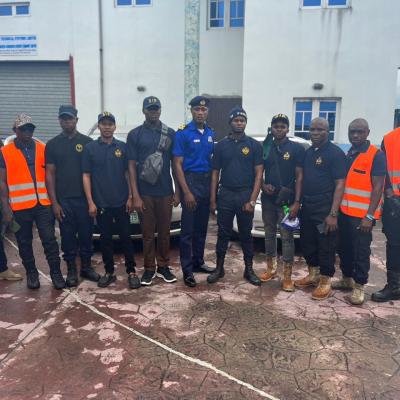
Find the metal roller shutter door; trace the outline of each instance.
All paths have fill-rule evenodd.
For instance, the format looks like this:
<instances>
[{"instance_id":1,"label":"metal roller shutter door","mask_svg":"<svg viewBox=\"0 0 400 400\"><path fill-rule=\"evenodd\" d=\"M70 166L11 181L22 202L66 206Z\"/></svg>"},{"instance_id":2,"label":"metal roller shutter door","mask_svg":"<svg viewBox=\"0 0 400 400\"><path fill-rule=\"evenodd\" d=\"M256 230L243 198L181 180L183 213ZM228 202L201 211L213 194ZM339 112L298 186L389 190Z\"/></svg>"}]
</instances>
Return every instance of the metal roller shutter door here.
<instances>
[{"instance_id":1,"label":"metal roller shutter door","mask_svg":"<svg viewBox=\"0 0 400 400\"><path fill-rule=\"evenodd\" d=\"M0 64L0 136L3 138L12 133L12 124L17 114L24 112L31 115L36 126L35 136L45 141L58 134L60 130L57 117L58 115L58 108L60 104L67 104L71 102L71 90L69 62L32 62L20 61L14 62L2 61Z\"/></svg>"}]
</instances>

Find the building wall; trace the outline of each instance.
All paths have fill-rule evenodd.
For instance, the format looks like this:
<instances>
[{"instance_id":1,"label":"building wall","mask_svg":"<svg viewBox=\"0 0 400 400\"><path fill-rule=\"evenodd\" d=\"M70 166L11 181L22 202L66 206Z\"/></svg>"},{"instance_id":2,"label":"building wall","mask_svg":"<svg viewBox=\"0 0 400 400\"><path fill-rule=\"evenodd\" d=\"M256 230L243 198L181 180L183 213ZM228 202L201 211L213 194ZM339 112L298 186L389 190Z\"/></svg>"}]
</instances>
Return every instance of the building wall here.
<instances>
[{"instance_id":1,"label":"building wall","mask_svg":"<svg viewBox=\"0 0 400 400\"><path fill-rule=\"evenodd\" d=\"M208 28L208 0L201 0L200 27L200 67L199 92L202 94L208 94L214 96L242 96L243 57L244 28Z\"/></svg>"},{"instance_id":2,"label":"building wall","mask_svg":"<svg viewBox=\"0 0 400 400\"><path fill-rule=\"evenodd\" d=\"M400 65L400 53L397 46L400 41L400 33L395 15L400 14L400 2L396 0L385 0L384 4L373 0L351 0L352 7L347 9L299 9L300 2L289 0L253 0L246 3L246 30L244 48L243 103L249 114L248 131L253 134L265 133L272 115L281 112L286 113L293 119L293 97L338 97L342 99L339 127L335 140L339 142L347 142L347 126L355 117L364 117L371 123L371 142L379 143L383 134L392 128L396 96L396 85L397 69ZM317 91L312 88L314 83L323 83L323 90Z\"/></svg>"}]
</instances>

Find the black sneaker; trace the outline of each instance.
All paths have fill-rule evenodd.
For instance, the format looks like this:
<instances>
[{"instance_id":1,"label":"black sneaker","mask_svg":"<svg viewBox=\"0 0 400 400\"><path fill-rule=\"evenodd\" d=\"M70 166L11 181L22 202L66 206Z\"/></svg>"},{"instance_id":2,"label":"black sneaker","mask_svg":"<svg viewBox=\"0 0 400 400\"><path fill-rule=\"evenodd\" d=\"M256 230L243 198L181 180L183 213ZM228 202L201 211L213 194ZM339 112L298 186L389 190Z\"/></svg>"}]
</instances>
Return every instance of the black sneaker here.
<instances>
[{"instance_id":1,"label":"black sneaker","mask_svg":"<svg viewBox=\"0 0 400 400\"><path fill-rule=\"evenodd\" d=\"M156 274L155 275L155 271L145 270L141 278L141 285L146 286L150 286L152 283L152 281Z\"/></svg>"},{"instance_id":2,"label":"black sneaker","mask_svg":"<svg viewBox=\"0 0 400 400\"><path fill-rule=\"evenodd\" d=\"M116 281L116 275L112 273L107 273L99 279L98 283L98 287L104 288L108 286L112 283Z\"/></svg>"},{"instance_id":3,"label":"black sneaker","mask_svg":"<svg viewBox=\"0 0 400 400\"><path fill-rule=\"evenodd\" d=\"M139 278L136 273L133 272L128 275L128 284L130 289L136 289L140 288L141 284L141 282Z\"/></svg>"},{"instance_id":4,"label":"black sneaker","mask_svg":"<svg viewBox=\"0 0 400 400\"><path fill-rule=\"evenodd\" d=\"M163 279L165 282L172 283L177 281L177 279L175 275L173 274L168 266L164 267L157 267L156 276Z\"/></svg>"},{"instance_id":5,"label":"black sneaker","mask_svg":"<svg viewBox=\"0 0 400 400\"><path fill-rule=\"evenodd\" d=\"M195 279L193 274L191 273L187 275L184 275L184 282L186 286L190 287L194 287L198 284L197 283Z\"/></svg>"}]
</instances>

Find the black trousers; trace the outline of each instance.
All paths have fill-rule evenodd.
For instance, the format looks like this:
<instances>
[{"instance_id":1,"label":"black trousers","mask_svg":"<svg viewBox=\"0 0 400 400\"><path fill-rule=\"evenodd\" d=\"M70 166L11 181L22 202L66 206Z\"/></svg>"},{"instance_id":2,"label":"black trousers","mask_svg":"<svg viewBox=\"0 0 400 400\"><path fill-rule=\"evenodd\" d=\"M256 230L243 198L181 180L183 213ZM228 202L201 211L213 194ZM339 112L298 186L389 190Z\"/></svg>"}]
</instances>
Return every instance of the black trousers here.
<instances>
[{"instance_id":1,"label":"black trousers","mask_svg":"<svg viewBox=\"0 0 400 400\"><path fill-rule=\"evenodd\" d=\"M338 237L337 231L326 234L320 232L318 227L324 222L324 218L328 215L332 203L327 198L328 202L321 203L317 202L308 204L303 203L300 216L301 220L300 237L300 241L303 255L308 265L314 267L319 266L321 274L332 277L335 272L335 256Z\"/></svg>"},{"instance_id":2,"label":"black trousers","mask_svg":"<svg viewBox=\"0 0 400 400\"><path fill-rule=\"evenodd\" d=\"M27 272L36 271L36 267L32 244L33 236L32 230L35 223L43 246L46 258L50 268L50 273L54 270L59 270L60 266L59 247L55 235L55 218L51 206L44 206L39 204L34 207L26 210L14 211L15 221L20 225L20 229L15 234L17 241L20 256L23 264Z\"/></svg>"},{"instance_id":3,"label":"black trousers","mask_svg":"<svg viewBox=\"0 0 400 400\"><path fill-rule=\"evenodd\" d=\"M68 199L59 200L65 216L60 224L59 222L61 238L61 246L63 253L63 257L66 262L74 261L79 251L79 256L84 260L90 260L92 253L93 218L91 218L88 212L88 206L85 198L72 198Z\"/></svg>"},{"instance_id":4,"label":"black trousers","mask_svg":"<svg viewBox=\"0 0 400 400\"><path fill-rule=\"evenodd\" d=\"M340 259L340 267L344 276L353 278L356 283L364 285L368 282L368 275L370 268L370 256L371 252L370 248L372 240L372 232L366 233L361 232L358 228L362 218L353 217L340 213L339 218L339 242L338 251Z\"/></svg>"},{"instance_id":5,"label":"black trousers","mask_svg":"<svg viewBox=\"0 0 400 400\"><path fill-rule=\"evenodd\" d=\"M3 240L3 236L1 236L0 239L0 273L5 271L8 269L7 264L7 258L5 253ZM2 214L0 211L0 228L2 225Z\"/></svg>"},{"instance_id":6,"label":"black trousers","mask_svg":"<svg viewBox=\"0 0 400 400\"><path fill-rule=\"evenodd\" d=\"M400 272L400 216L394 215L389 203L385 201L383 207L382 221L383 225L383 231L385 235L387 240L386 245L386 265L388 271Z\"/></svg>"},{"instance_id":7,"label":"black trousers","mask_svg":"<svg viewBox=\"0 0 400 400\"><path fill-rule=\"evenodd\" d=\"M249 202L252 191L252 189L236 192L229 190L225 188L221 188L218 194L217 207L217 213L218 235L216 247L216 252L217 256L224 256L227 250L232 231L234 217L236 216L243 255L245 260L252 260L253 256L253 239L251 233L253 223L254 213L245 212L241 209L245 203Z\"/></svg>"},{"instance_id":8,"label":"black trousers","mask_svg":"<svg viewBox=\"0 0 400 400\"><path fill-rule=\"evenodd\" d=\"M124 206L116 208L102 208L98 210L96 219L100 232L100 243L103 261L105 266L105 272L113 274L115 269L114 267L113 234L113 230L115 227L121 240L125 261L126 271L128 274L135 271L134 249L130 234L130 218Z\"/></svg>"}]
</instances>

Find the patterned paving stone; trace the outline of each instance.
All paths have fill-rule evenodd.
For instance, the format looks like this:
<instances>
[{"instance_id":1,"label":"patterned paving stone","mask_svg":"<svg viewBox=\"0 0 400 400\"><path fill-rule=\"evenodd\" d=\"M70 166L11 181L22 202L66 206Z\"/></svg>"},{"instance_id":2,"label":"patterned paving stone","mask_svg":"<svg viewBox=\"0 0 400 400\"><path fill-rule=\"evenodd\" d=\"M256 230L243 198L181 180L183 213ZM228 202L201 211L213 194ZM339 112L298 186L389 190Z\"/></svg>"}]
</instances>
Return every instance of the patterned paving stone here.
<instances>
[{"instance_id":1,"label":"patterned paving stone","mask_svg":"<svg viewBox=\"0 0 400 400\"><path fill-rule=\"evenodd\" d=\"M347 364L345 355L343 353L337 352L330 350L324 349L311 354L310 368L318 370L335 370L337 371L342 370L347 371Z\"/></svg>"},{"instance_id":2,"label":"patterned paving stone","mask_svg":"<svg viewBox=\"0 0 400 400\"><path fill-rule=\"evenodd\" d=\"M271 358L274 368L278 370L282 370L295 373L300 372L309 368L310 358L310 353L278 348L273 348L271 354Z\"/></svg>"},{"instance_id":3,"label":"patterned paving stone","mask_svg":"<svg viewBox=\"0 0 400 400\"><path fill-rule=\"evenodd\" d=\"M286 332L280 332L271 334L268 338L270 342L273 347L277 347L309 352L317 351L323 347L321 343L318 339L311 336L310 335L300 331L288 331Z\"/></svg>"}]
</instances>

